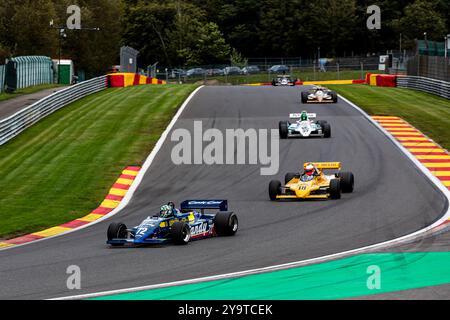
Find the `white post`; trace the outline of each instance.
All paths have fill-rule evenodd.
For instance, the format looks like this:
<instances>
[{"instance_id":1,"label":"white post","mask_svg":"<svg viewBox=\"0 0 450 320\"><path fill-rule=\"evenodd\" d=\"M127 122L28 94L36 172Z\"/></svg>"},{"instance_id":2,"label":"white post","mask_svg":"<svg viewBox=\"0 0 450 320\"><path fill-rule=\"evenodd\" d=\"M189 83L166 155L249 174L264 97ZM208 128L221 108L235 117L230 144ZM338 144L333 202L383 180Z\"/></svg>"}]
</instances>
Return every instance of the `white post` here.
<instances>
[{"instance_id":1,"label":"white post","mask_svg":"<svg viewBox=\"0 0 450 320\"><path fill-rule=\"evenodd\" d=\"M445 41L445 58L447 59L448 44L448 35L444 37Z\"/></svg>"}]
</instances>

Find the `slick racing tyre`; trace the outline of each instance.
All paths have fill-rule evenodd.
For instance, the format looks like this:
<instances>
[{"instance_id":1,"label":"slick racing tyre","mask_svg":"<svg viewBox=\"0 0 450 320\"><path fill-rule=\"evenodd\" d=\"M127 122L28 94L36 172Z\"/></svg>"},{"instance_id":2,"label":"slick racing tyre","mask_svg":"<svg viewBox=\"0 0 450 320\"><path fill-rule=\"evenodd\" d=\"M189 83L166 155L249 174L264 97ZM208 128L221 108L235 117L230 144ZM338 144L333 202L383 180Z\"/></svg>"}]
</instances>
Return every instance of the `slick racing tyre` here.
<instances>
[{"instance_id":1,"label":"slick racing tyre","mask_svg":"<svg viewBox=\"0 0 450 320\"><path fill-rule=\"evenodd\" d=\"M109 225L107 232L107 237L108 241L110 241L114 239L123 239L127 238L127 228L125 224L121 223L116 223L114 222ZM112 246L123 246L123 244L112 244Z\"/></svg>"},{"instance_id":2,"label":"slick racing tyre","mask_svg":"<svg viewBox=\"0 0 450 320\"><path fill-rule=\"evenodd\" d=\"M331 91L331 95L333 102L334 103L338 103L338 97L337 93L333 91L332 93Z\"/></svg>"},{"instance_id":3,"label":"slick racing tyre","mask_svg":"<svg viewBox=\"0 0 450 320\"><path fill-rule=\"evenodd\" d=\"M325 124L326 124L329 122L324 120L320 120L316 122L323 128Z\"/></svg>"},{"instance_id":4,"label":"slick racing tyre","mask_svg":"<svg viewBox=\"0 0 450 320\"><path fill-rule=\"evenodd\" d=\"M338 175L339 179L340 177L342 192L345 193L352 193L354 189L354 176L352 172L340 172Z\"/></svg>"},{"instance_id":5,"label":"slick racing tyre","mask_svg":"<svg viewBox=\"0 0 450 320\"><path fill-rule=\"evenodd\" d=\"M330 181L330 185L329 190L331 200L332 199L336 199L336 200L341 198L341 188L340 179L334 179Z\"/></svg>"},{"instance_id":6,"label":"slick racing tyre","mask_svg":"<svg viewBox=\"0 0 450 320\"><path fill-rule=\"evenodd\" d=\"M238 220L237 216L233 213L229 212L219 212L216 216L214 220L214 222L215 230L218 236L231 236L235 235L238 229Z\"/></svg>"},{"instance_id":7,"label":"slick racing tyre","mask_svg":"<svg viewBox=\"0 0 450 320\"><path fill-rule=\"evenodd\" d=\"M271 201L276 201L277 199L277 197L280 193L281 186L281 182L274 180L270 182L269 187L269 196Z\"/></svg>"},{"instance_id":8,"label":"slick racing tyre","mask_svg":"<svg viewBox=\"0 0 450 320\"><path fill-rule=\"evenodd\" d=\"M296 179L300 178L300 175L297 173L287 173L285 176L285 184L287 184L294 178L298 178Z\"/></svg>"},{"instance_id":9,"label":"slick racing tyre","mask_svg":"<svg viewBox=\"0 0 450 320\"><path fill-rule=\"evenodd\" d=\"M325 123L327 124L324 124L323 128L324 138L330 138L331 136L331 125L329 123Z\"/></svg>"},{"instance_id":10,"label":"slick racing tyre","mask_svg":"<svg viewBox=\"0 0 450 320\"><path fill-rule=\"evenodd\" d=\"M309 94L308 92L302 92L301 99L302 103L305 104L308 102L308 98Z\"/></svg>"},{"instance_id":11,"label":"slick racing tyre","mask_svg":"<svg viewBox=\"0 0 450 320\"><path fill-rule=\"evenodd\" d=\"M287 139L288 137L288 122L282 121L280 122L279 123L279 134L281 139Z\"/></svg>"},{"instance_id":12,"label":"slick racing tyre","mask_svg":"<svg viewBox=\"0 0 450 320\"><path fill-rule=\"evenodd\" d=\"M190 228L188 224L184 222L175 222L171 227L170 232L171 238L176 245L184 245L188 244L191 238L191 235Z\"/></svg>"}]
</instances>

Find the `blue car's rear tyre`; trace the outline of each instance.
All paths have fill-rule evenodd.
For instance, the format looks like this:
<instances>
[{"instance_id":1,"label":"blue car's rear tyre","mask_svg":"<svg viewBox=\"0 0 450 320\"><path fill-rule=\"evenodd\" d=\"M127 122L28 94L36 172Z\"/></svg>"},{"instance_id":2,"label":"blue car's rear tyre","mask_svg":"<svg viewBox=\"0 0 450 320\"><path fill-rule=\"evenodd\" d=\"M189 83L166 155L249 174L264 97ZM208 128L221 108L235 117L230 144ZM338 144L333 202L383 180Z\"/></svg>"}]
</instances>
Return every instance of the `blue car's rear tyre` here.
<instances>
[{"instance_id":1,"label":"blue car's rear tyre","mask_svg":"<svg viewBox=\"0 0 450 320\"><path fill-rule=\"evenodd\" d=\"M170 234L172 241L177 245L184 245L188 244L191 238L191 234L189 225L187 223L183 222L175 222L171 227Z\"/></svg>"},{"instance_id":2,"label":"blue car's rear tyre","mask_svg":"<svg viewBox=\"0 0 450 320\"><path fill-rule=\"evenodd\" d=\"M124 223L120 223L112 222L108 228L107 233L107 237L108 241L110 241L114 239L123 239L127 237L127 228L125 224ZM112 244L112 246L123 246L123 244Z\"/></svg>"},{"instance_id":3,"label":"blue car's rear tyre","mask_svg":"<svg viewBox=\"0 0 450 320\"><path fill-rule=\"evenodd\" d=\"M218 236L231 236L235 235L238 229L238 219L236 215L236 214L228 212L220 212L215 216L214 223L215 231Z\"/></svg>"}]
</instances>

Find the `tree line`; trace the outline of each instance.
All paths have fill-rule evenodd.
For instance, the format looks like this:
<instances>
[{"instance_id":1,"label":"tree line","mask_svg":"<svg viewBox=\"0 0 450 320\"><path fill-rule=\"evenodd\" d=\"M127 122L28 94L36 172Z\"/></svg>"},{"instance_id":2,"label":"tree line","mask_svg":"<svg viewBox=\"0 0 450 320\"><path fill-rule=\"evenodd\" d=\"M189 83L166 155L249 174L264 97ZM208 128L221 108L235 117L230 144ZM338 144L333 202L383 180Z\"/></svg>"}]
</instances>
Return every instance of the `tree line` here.
<instances>
[{"instance_id":1,"label":"tree line","mask_svg":"<svg viewBox=\"0 0 450 320\"><path fill-rule=\"evenodd\" d=\"M82 25L88 27L99 27L101 31L67 31L67 37L61 41L63 56L74 60L78 68L85 70L91 75L104 73L111 65L118 63L118 51L121 45L131 46L140 51L139 63L144 66L157 62L168 67L229 63L231 57L295 57L314 58L319 46L323 57L349 56L384 52L389 49L399 49L401 36L403 49L413 49L415 38L422 39L425 31L429 40L443 41L444 35L450 32L450 2L445 0L335 0L125 0L3 0L0 4L0 60L11 55L43 55L57 57L59 49L59 38L58 31L49 27L49 21L54 19L55 25L64 25L67 18L66 8L74 3L82 7ZM381 30L369 30L365 24L368 18L367 7L374 4L381 8Z\"/></svg>"}]
</instances>

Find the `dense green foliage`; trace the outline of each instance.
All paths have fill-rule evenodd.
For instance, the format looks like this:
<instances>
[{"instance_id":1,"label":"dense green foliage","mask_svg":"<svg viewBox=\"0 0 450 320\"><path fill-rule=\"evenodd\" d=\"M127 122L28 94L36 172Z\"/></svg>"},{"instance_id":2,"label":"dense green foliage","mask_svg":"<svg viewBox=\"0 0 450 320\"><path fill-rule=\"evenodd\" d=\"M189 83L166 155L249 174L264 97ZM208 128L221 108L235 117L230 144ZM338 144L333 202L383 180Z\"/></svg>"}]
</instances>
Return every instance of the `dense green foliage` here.
<instances>
[{"instance_id":1,"label":"dense green foliage","mask_svg":"<svg viewBox=\"0 0 450 320\"><path fill-rule=\"evenodd\" d=\"M71 31L63 42L63 56L74 59L78 67L87 70L92 74L102 73L110 66L118 62L118 48L122 45L129 45L140 51L140 65L144 67L157 61L164 66L189 66L199 64L230 63L230 55L241 54L243 58L270 57L300 57L313 59L319 48L323 57L362 55L369 53L383 53L387 50L398 49L401 33L403 41L403 48L412 49L416 38L422 38L425 31L429 40L442 41L445 34L450 33L450 4L448 0L381 0L374 2L369 0L170 0L2 0L0 4L0 58L10 55L41 54L57 57L58 51L58 31L49 28L49 20L54 19L56 24L63 24L67 18L66 9L69 4L76 3L82 7L82 26L101 27L101 32ZM367 7L374 4L381 6L382 30L367 30L366 23L368 18Z\"/></svg>"},{"instance_id":2,"label":"dense green foliage","mask_svg":"<svg viewBox=\"0 0 450 320\"><path fill-rule=\"evenodd\" d=\"M88 76L97 75L103 73L112 65L117 62L121 36L121 29L120 18L122 14L122 0L79 0L75 1L69 0L1 0L0 5L0 65L8 56L33 55L45 55L56 59L59 55L59 30L50 28L50 21L54 20L54 26L65 26L68 17L67 6L76 3L82 8L82 27L88 28L99 27L100 31L96 32L90 31L66 31L67 37L62 42L62 57L74 60L76 67L86 71Z\"/></svg>"}]
</instances>

